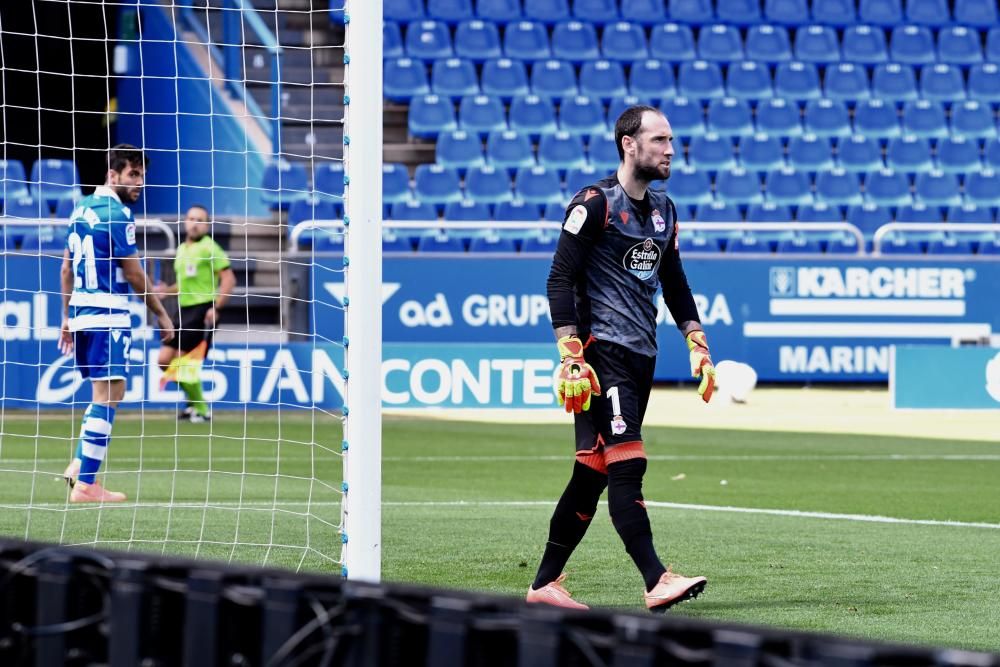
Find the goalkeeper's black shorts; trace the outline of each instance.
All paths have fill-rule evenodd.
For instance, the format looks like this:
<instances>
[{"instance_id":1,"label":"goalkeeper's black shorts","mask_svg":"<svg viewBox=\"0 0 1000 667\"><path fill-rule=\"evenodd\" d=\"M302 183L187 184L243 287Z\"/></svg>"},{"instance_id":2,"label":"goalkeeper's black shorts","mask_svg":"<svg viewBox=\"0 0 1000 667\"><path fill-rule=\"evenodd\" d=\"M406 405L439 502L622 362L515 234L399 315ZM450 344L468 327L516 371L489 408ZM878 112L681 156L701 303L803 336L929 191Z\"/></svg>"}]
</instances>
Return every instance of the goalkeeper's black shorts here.
<instances>
[{"instance_id":1,"label":"goalkeeper's black shorts","mask_svg":"<svg viewBox=\"0 0 1000 667\"><path fill-rule=\"evenodd\" d=\"M163 344L186 353L194 349L203 341L207 341L207 346L211 348L214 326L210 327L205 324L205 317L209 309L213 308L213 302L180 307L178 312L173 313L173 320L177 331L175 338Z\"/></svg>"},{"instance_id":2,"label":"goalkeeper's black shorts","mask_svg":"<svg viewBox=\"0 0 1000 667\"><path fill-rule=\"evenodd\" d=\"M596 451L605 445L614 445L642 440L641 428L653 383L656 358L635 353L617 344L593 339L584 351L585 360L594 368L602 389L601 395L592 397L590 410L575 415L576 452Z\"/></svg>"}]
</instances>

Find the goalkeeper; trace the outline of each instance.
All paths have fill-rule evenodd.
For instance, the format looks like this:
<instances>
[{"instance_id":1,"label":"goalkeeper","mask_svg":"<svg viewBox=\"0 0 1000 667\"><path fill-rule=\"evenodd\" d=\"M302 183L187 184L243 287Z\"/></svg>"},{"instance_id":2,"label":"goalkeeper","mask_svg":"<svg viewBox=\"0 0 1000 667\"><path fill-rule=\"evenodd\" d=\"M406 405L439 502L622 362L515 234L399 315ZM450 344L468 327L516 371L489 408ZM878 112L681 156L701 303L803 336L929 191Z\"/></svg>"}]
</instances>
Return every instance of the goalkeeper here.
<instances>
[{"instance_id":1,"label":"goalkeeper","mask_svg":"<svg viewBox=\"0 0 1000 667\"><path fill-rule=\"evenodd\" d=\"M576 457L571 478L552 515L546 548L526 601L582 609L563 586L563 568L588 529L606 487L611 521L644 580L644 596L647 608L657 613L699 594L707 583L705 577L685 577L665 569L656 552L642 493L642 482L647 465L641 428L652 386L657 349L655 292L659 289L689 348L693 376L701 378L699 392L706 403L714 390L714 371L697 311L679 256L675 207L664 191L650 188L653 181L669 179L673 137L670 124L661 112L649 106L634 106L624 111L616 122L615 137L621 162L616 173L578 192L569 205L548 280L548 298L562 365L556 380L559 402L575 415Z\"/></svg>"},{"instance_id":2,"label":"goalkeeper","mask_svg":"<svg viewBox=\"0 0 1000 667\"><path fill-rule=\"evenodd\" d=\"M161 295L177 295L178 314L176 320L180 323L175 339L165 342L159 353L158 364L165 371L163 384L175 379L187 397L187 404L177 417L196 423L202 423L211 419L211 413L203 395L200 370L211 343L214 329L218 321L218 311L225 305L236 283L235 276L226 253L209 234L209 212L204 206L194 205L188 209L184 221L186 241L178 247L174 263L176 282L170 285L159 282L154 289Z\"/></svg>"}]
</instances>

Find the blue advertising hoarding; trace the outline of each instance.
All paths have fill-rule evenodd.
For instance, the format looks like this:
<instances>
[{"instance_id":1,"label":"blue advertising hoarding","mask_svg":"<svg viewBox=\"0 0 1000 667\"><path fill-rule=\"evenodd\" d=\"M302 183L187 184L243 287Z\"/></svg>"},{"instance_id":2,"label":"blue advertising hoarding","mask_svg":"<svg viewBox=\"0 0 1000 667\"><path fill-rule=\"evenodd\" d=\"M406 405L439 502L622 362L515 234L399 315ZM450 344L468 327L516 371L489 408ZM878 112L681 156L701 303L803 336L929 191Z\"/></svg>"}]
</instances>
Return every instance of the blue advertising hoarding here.
<instances>
[{"instance_id":1,"label":"blue advertising hoarding","mask_svg":"<svg viewBox=\"0 0 1000 667\"><path fill-rule=\"evenodd\" d=\"M986 347L961 347L905 345L894 347L890 388L894 409L987 409L1000 410L1000 348Z\"/></svg>"}]
</instances>

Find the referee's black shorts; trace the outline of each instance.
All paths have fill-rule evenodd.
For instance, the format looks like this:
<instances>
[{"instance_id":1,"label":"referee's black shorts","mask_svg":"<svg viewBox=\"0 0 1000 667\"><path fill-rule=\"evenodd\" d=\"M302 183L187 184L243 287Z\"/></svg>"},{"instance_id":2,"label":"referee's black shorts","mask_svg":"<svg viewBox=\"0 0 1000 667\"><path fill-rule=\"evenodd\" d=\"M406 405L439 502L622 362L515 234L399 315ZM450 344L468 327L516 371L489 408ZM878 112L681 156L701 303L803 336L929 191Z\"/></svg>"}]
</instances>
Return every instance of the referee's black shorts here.
<instances>
[{"instance_id":1,"label":"referee's black shorts","mask_svg":"<svg viewBox=\"0 0 1000 667\"><path fill-rule=\"evenodd\" d=\"M209 309L213 307L213 301L200 304L179 307L179 312L174 312L174 321L176 329L176 336L170 341L163 344L185 353L194 349L203 341L207 341L207 346L211 348L214 326L205 325L205 317Z\"/></svg>"},{"instance_id":2,"label":"referee's black shorts","mask_svg":"<svg viewBox=\"0 0 1000 667\"><path fill-rule=\"evenodd\" d=\"M601 396L592 396L590 411L575 414L576 452L597 452L602 446L609 446L642 440L641 428L653 383L655 358L635 353L617 344L593 339L583 354L597 374L602 390Z\"/></svg>"}]
</instances>

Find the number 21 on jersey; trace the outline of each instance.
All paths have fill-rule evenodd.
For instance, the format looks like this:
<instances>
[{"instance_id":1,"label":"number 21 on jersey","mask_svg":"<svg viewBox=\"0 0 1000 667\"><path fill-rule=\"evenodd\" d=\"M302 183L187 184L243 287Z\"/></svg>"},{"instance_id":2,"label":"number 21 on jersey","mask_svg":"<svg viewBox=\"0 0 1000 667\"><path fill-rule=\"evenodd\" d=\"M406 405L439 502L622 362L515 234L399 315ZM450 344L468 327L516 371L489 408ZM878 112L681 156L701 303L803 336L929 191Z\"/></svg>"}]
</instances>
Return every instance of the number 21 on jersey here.
<instances>
[{"instance_id":1,"label":"number 21 on jersey","mask_svg":"<svg viewBox=\"0 0 1000 667\"><path fill-rule=\"evenodd\" d=\"M82 288L90 290L98 289L98 282L96 261L93 237L89 235L82 237L73 231L68 237L67 242L71 255L74 278L74 288ZM82 281L78 270L82 260L84 267L84 277Z\"/></svg>"}]
</instances>

